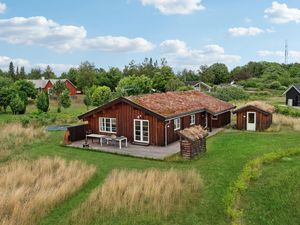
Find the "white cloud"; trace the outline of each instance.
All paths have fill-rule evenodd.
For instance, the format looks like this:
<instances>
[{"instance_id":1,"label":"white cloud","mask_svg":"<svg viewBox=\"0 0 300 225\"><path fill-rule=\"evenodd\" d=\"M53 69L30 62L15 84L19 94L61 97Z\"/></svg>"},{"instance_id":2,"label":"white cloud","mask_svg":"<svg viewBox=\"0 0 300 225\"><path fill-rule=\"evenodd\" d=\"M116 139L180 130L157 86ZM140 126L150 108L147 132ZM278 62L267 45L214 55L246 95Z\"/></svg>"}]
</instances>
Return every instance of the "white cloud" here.
<instances>
[{"instance_id":1,"label":"white cloud","mask_svg":"<svg viewBox=\"0 0 300 225\"><path fill-rule=\"evenodd\" d=\"M177 68L185 67L193 69L205 64L209 65L217 62L228 63L238 62L242 58L237 55L226 54L224 48L218 45L207 45L200 49L191 49L187 46L185 42L178 40L165 40L160 45L162 56L166 58L171 65Z\"/></svg>"},{"instance_id":2,"label":"white cloud","mask_svg":"<svg viewBox=\"0 0 300 225\"><path fill-rule=\"evenodd\" d=\"M264 11L265 13L265 18L268 18L272 23L281 24L290 22L294 22L299 23L300 21L300 9L294 8L288 8L287 4L283 3L281 4L276 1L274 1L273 3L272 1L272 6L268 8Z\"/></svg>"},{"instance_id":3,"label":"white cloud","mask_svg":"<svg viewBox=\"0 0 300 225\"><path fill-rule=\"evenodd\" d=\"M14 66L17 67L21 67L23 66L28 71L32 68L40 68L43 70L45 70L48 65L49 65L56 74L56 75L60 75L62 72L66 72L67 71L71 68L77 68L78 66L79 65L65 64L56 64L52 63L48 64L40 63L35 64L29 63L31 62L26 59L20 58L13 58L6 56L0 56L0 69L4 71L7 71L9 66L9 62L13 62Z\"/></svg>"},{"instance_id":4,"label":"white cloud","mask_svg":"<svg viewBox=\"0 0 300 225\"><path fill-rule=\"evenodd\" d=\"M167 15L180 14L185 15L190 14L196 11L202 10L206 9L205 8L201 3L202 0L141 0L141 1L144 6L149 6L147 5L153 6L160 11L161 14Z\"/></svg>"},{"instance_id":5,"label":"white cloud","mask_svg":"<svg viewBox=\"0 0 300 225\"><path fill-rule=\"evenodd\" d=\"M8 19L0 19L0 39L9 43L15 44L36 45L44 46L57 51L70 51L76 49L80 49L84 50L91 49L102 51L123 52L141 52L148 51L154 48L154 45L148 41L142 38L135 38L131 39L126 37L100 36L93 38L87 38L87 32L83 26L61 25L53 21L41 16L36 17L30 17L26 18L22 17L16 17Z\"/></svg>"},{"instance_id":6,"label":"white cloud","mask_svg":"<svg viewBox=\"0 0 300 225\"><path fill-rule=\"evenodd\" d=\"M5 12L7 8L6 4L1 2L0 3L0 14L6 13Z\"/></svg>"},{"instance_id":7,"label":"white cloud","mask_svg":"<svg viewBox=\"0 0 300 225\"><path fill-rule=\"evenodd\" d=\"M263 50L259 50L258 52L257 50L257 55L264 58L277 58L281 60L279 61L284 61L285 53L284 51L277 51ZM295 62L300 60L300 51L292 50L291 49L288 53L288 58L290 62Z\"/></svg>"},{"instance_id":8,"label":"white cloud","mask_svg":"<svg viewBox=\"0 0 300 225\"><path fill-rule=\"evenodd\" d=\"M265 32L264 30L256 27L247 27L249 28L243 27L232 27L234 28L229 28L228 31L229 34L234 37L247 36L255 36L261 34Z\"/></svg>"},{"instance_id":9,"label":"white cloud","mask_svg":"<svg viewBox=\"0 0 300 225\"><path fill-rule=\"evenodd\" d=\"M28 60L20 58L13 58L6 56L0 56L0 68L3 70L7 70L8 68L9 63L12 62L13 62L15 66L17 66L21 67L22 66L26 67L30 67L30 62Z\"/></svg>"}]
</instances>

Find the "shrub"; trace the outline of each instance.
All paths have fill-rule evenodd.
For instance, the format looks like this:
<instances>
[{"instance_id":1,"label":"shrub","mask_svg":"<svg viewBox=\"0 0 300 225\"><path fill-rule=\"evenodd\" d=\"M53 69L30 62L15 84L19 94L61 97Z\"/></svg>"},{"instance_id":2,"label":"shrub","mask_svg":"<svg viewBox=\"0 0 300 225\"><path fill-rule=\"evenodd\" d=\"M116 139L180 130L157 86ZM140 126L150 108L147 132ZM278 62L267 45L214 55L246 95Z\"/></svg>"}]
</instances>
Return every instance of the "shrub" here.
<instances>
[{"instance_id":1,"label":"shrub","mask_svg":"<svg viewBox=\"0 0 300 225\"><path fill-rule=\"evenodd\" d=\"M59 104L65 108L69 108L71 105L70 93L69 92L66 88L62 93L60 97L59 98Z\"/></svg>"},{"instance_id":2,"label":"shrub","mask_svg":"<svg viewBox=\"0 0 300 225\"><path fill-rule=\"evenodd\" d=\"M278 81L274 81L272 82L267 86L271 89L280 89L281 87L281 83Z\"/></svg>"},{"instance_id":3,"label":"shrub","mask_svg":"<svg viewBox=\"0 0 300 225\"><path fill-rule=\"evenodd\" d=\"M194 90L194 88L190 86L182 86L178 88L178 91L187 91Z\"/></svg>"},{"instance_id":4,"label":"shrub","mask_svg":"<svg viewBox=\"0 0 300 225\"><path fill-rule=\"evenodd\" d=\"M244 100L249 98L249 94L245 92L242 88L236 87L230 86L232 87L229 87L217 88L216 92L212 93L211 94L216 97L220 99L225 101L240 100Z\"/></svg>"},{"instance_id":5,"label":"shrub","mask_svg":"<svg viewBox=\"0 0 300 225\"><path fill-rule=\"evenodd\" d=\"M15 114L24 114L26 109L26 105L25 104L22 100L19 95L15 95L17 96L13 97L10 103L10 107L14 115Z\"/></svg>"},{"instance_id":6,"label":"shrub","mask_svg":"<svg viewBox=\"0 0 300 225\"><path fill-rule=\"evenodd\" d=\"M43 91L39 93L36 100L36 106L38 110L43 112L47 112L49 108L49 98L47 93Z\"/></svg>"},{"instance_id":7,"label":"shrub","mask_svg":"<svg viewBox=\"0 0 300 225\"><path fill-rule=\"evenodd\" d=\"M85 105L87 107L87 111L89 107L90 106L92 105L92 101L91 90L87 89L85 92L84 100L83 101Z\"/></svg>"},{"instance_id":8,"label":"shrub","mask_svg":"<svg viewBox=\"0 0 300 225\"><path fill-rule=\"evenodd\" d=\"M100 86L96 88L92 94L92 101L94 106L99 106L104 104L108 102L111 98L112 94L110 88L106 86Z\"/></svg>"},{"instance_id":9,"label":"shrub","mask_svg":"<svg viewBox=\"0 0 300 225\"><path fill-rule=\"evenodd\" d=\"M242 216L243 212L240 208L240 200L242 192L248 189L250 184L251 180L256 179L260 175L260 171L263 165L281 159L281 158L297 154L300 154L300 149L287 149L278 151L265 154L255 159L251 160L246 164L238 178L231 186L225 198L226 208L226 212L228 216L231 220L231 225L242 225Z\"/></svg>"}]
</instances>

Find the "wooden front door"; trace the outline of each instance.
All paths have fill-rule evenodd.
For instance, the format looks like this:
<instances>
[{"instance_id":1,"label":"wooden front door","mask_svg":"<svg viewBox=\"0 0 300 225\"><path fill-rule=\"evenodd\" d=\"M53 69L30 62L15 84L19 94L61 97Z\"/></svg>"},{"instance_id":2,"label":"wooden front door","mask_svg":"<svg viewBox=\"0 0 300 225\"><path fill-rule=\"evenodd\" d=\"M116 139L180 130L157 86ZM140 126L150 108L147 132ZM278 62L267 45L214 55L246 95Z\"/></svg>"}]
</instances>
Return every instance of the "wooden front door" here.
<instances>
[{"instance_id":1,"label":"wooden front door","mask_svg":"<svg viewBox=\"0 0 300 225\"><path fill-rule=\"evenodd\" d=\"M134 142L146 143L147 145L149 142L149 120L134 119Z\"/></svg>"},{"instance_id":2,"label":"wooden front door","mask_svg":"<svg viewBox=\"0 0 300 225\"><path fill-rule=\"evenodd\" d=\"M250 131L255 131L256 129L256 112L247 112L247 130Z\"/></svg>"}]
</instances>

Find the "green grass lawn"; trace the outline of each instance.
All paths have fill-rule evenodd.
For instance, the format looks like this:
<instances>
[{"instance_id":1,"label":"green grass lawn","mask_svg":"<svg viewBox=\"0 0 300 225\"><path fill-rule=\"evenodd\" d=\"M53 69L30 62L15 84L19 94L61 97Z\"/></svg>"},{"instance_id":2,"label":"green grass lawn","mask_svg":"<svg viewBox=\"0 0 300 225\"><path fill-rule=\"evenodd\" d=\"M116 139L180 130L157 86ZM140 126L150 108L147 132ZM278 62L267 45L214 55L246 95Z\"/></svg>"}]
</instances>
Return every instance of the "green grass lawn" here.
<instances>
[{"instance_id":1,"label":"green grass lawn","mask_svg":"<svg viewBox=\"0 0 300 225\"><path fill-rule=\"evenodd\" d=\"M273 163L264 167L262 171L262 175L255 181L251 182L249 189L244 193L242 198L243 204L245 224L278 225L284 224L289 225L300 224L300 156L295 156L290 158L284 158L281 160Z\"/></svg>"},{"instance_id":2,"label":"green grass lawn","mask_svg":"<svg viewBox=\"0 0 300 225\"><path fill-rule=\"evenodd\" d=\"M25 147L24 156L32 158L37 158L43 156L58 156L70 160L80 160L97 166L97 172L95 176L75 194L54 209L39 223L44 225L57 224L68 224L69 217L72 211L81 203L86 200L90 192L95 188L102 183L111 170L117 168L123 168L143 170L149 168L156 168L165 169L169 168L186 169L196 169L200 174L204 183L204 187L200 198L193 204L181 211L175 212L167 218L151 216L146 217L137 215L131 216L122 215L115 217L107 215L99 215L99 219L97 224L151 224L155 225L162 224L179 224L183 225L190 224L228 224L228 220L225 213L225 207L224 198L231 183L236 180L246 162L265 153L274 151L280 149L286 149L291 147L300 146L300 142L299 133L295 132L267 133L255 133L230 131L221 133L213 137L208 139L208 149L207 153L196 160L188 162L156 161L116 155L106 153L87 151L60 146L63 136L63 132L54 132L50 133L49 139L42 145L38 143ZM256 214L251 216L259 216L257 212Z\"/></svg>"}]
</instances>

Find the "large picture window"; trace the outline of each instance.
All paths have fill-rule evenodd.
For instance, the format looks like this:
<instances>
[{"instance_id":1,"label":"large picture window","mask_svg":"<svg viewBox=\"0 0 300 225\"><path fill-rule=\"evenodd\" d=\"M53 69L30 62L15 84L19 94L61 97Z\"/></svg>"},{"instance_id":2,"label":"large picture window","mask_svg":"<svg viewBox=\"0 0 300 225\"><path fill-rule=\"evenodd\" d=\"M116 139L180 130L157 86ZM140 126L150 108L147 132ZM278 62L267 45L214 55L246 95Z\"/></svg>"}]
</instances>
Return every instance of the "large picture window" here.
<instances>
[{"instance_id":1,"label":"large picture window","mask_svg":"<svg viewBox=\"0 0 300 225\"><path fill-rule=\"evenodd\" d=\"M174 118L174 130L179 130L180 128L180 118L176 118L175 120Z\"/></svg>"},{"instance_id":2,"label":"large picture window","mask_svg":"<svg viewBox=\"0 0 300 225\"><path fill-rule=\"evenodd\" d=\"M103 132L116 133L116 118L112 118L100 117L99 120L100 131Z\"/></svg>"}]
</instances>

